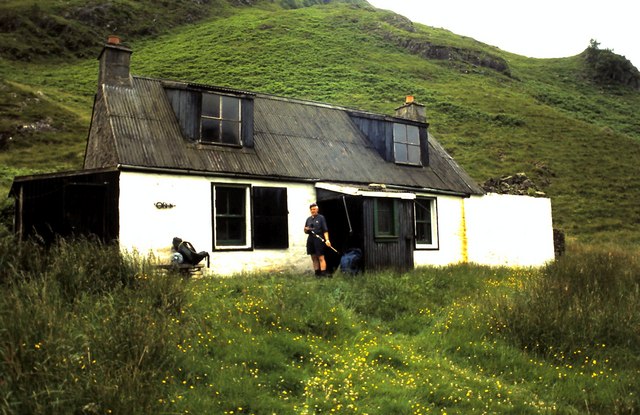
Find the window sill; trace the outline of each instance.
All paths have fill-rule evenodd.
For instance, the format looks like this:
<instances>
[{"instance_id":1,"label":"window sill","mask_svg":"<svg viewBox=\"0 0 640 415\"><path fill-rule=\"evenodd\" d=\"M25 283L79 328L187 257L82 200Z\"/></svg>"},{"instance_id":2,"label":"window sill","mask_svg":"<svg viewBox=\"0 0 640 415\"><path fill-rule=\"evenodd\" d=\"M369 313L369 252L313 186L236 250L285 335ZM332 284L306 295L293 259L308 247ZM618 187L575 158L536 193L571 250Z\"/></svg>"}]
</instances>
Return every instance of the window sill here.
<instances>
[{"instance_id":1,"label":"window sill","mask_svg":"<svg viewBox=\"0 0 640 415\"><path fill-rule=\"evenodd\" d=\"M391 243L400 241L398 236L376 236L375 238L374 236L374 241L378 243Z\"/></svg>"},{"instance_id":2,"label":"window sill","mask_svg":"<svg viewBox=\"0 0 640 415\"><path fill-rule=\"evenodd\" d=\"M255 248L249 246L245 247L241 246L231 246L227 247L223 246L217 246L219 247L214 247L212 251L217 252L223 252L244 251L253 251L254 249Z\"/></svg>"},{"instance_id":3,"label":"window sill","mask_svg":"<svg viewBox=\"0 0 640 415\"><path fill-rule=\"evenodd\" d=\"M211 141L204 141L200 140L196 142L203 147L208 147L212 146L230 148L243 148L242 144L220 143Z\"/></svg>"},{"instance_id":4,"label":"window sill","mask_svg":"<svg viewBox=\"0 0 640 415\"><path fill-rule=\"evenodd\" d=\"M403 166L420 168L424 166L423 165L422 163L414 163L398 161L394 161L395 164Z\"/></svg>"},{"instance_id":5,"label":"window sill","mask_svg":"<svg viewBox=\"0 0 640 415\"><path fill-rule=\"evenodd\" d=\"M439 250L439 246L435 245L417 245L413 248L417 251L435 251Z\"/></svg>"}]
</instances>

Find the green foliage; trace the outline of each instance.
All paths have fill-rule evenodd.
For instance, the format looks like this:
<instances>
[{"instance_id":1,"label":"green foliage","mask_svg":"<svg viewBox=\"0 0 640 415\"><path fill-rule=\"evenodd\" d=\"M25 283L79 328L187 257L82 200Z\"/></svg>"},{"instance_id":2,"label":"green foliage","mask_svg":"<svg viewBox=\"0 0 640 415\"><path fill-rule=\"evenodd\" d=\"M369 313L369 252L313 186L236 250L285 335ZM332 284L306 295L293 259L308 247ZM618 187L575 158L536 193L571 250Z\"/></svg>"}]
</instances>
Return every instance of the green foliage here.
<instances>
[{"instance_id":1,"label":"green foliage","mask_svg":"<svg viewBox=\"0 0 640 415\"><path fill-rule=\"evenodd\" d=\"M0 42L3 46L0 53L5 58L26 61L80 57L84 58L96 56L104 39L115 30L127 37L139 37L157 35L172 27L200 20L212 14L223 15L229 6L227 1L219 0L191 1L187 0L159 1L148 0L144 1L119 0L110 2L93 1L29 0L27 1L3 1L0 5Z\"/></svg>"},{"instance_id":2,"label":"green foliage","mask_svg":"<svg viewBox=\"0 0 640 415\"><path fill-rule=\"evenodd\" d=\"M28 169L33 172L37 169L51 171L51 169L76 169L81 167L84 156L84 143L77 138L86 135L86 118L79 119L77 114L71 110L60 105L60 97L50 96L44 88L37 89L4 80L0 84L0 148L0 161L3 165L0 174L8 173L11 168ZM58 147L59 152L43 151L43 148Z\"/></svg>"},{"instance_id":3,"label":"green foliage","mask_svg":"<svg viewBox=\"0 0 640 415\"><path fill-rule=\"evenodd\" d=\"M194 281L155 271L145 259L123 256L113 247L87 241L60 241L50 248L4 239L0 247L0 413L245 413L261 414L340 413L344 414L507 413L634 413L640 409L637 380L640 369L637 334L638 262L634 252L570 249L566 257L542 270L480 267L472 265L421 268L405 274L386 272L318 279L300 275L241 275L228 278L206 277Z\"/></svg>"},{"instance_id":4,"label":"green foliage","mask_svg":"<svg viewBox=\"0 0 640 415\"><path fill-rule=\"evenodd\" d=\"M177 330L172 331L173 321L180 313L184 292L183 281L175 275L147 274L142 260L122 257L116 248L87 241L62 241L48 249L34 243L17 243L5 237L0 244L0 380L0 413L154 413L162 394L159 384L165 372L174 367Z\"/></svg>"},{"instance_id":5,"label":"green foliage","mask_svg":"<svg viewBox=\"0 0 640 415\"><path fill-rule=\"evenodd\" d=\"M3 237L0 246L0 413L275 413L412 414L435 413L635 413L640 411L638 344L638 253L577 248L543 270L490 268L471 265L425 268L404 275L390 272L317 280L298 275L245 276L188 281L152 270L144 259L121 256L116 248L82 241L61 241L49 249ZM376 10L359 1L324 4L314 0L251 3L247 1L122 1L108 3L72 1L4 1L0 7L0 41L3 57L33 59L33 63L0 60L0 190L7 194L13 176L81 167L97 73L98 45L114 27L133 48L133 74L198 82L321 101L389 114L410 93L427 106L431 132L477 181L516 172L538 172L554 207L554 221L573 239L637 246L640 196L636 162L640 159L639 94L622 82L593 82L592 64L584 56L541 60L519 57L444 30L414 24L392 13ZM597 73L617 73L626 66L613 52L596 50ZM7 199L1 209L0 236L10 233L12 202ZM450 51L455 59L438 59L436 51Z\"/></svg>"},{"instance_id":6,"label":"green foliage","mask_svg":"<svg viewBox=\"0 0 640 415\"><path fill-rule=\"evenodd\" d=\"M133 49L132 72L138 75L197 82L319 101L389 114L411 93L426 106L431 132L478 183L523 171L531 178L545 165L545 173L538 184L553 201L555 226L564 230L569 238L589 242L639 243L640 235L637 231L640 178L635 172L640 154L640 121L637 115L640 99L637 89L620 82L593 82L592 66L584 56L591 54L606 65L621 58L593 43L582 55L560 59L528 59L444 30L427 27L386 11L376 10L361 1L329 2L310 0L289 2L289 9L277 1L132 2L123 0L107 4L78 1L4 1L0 10L15 14L18 20L0 19L10 34L32 24L21 19L76 22L85 30L102 32L84 38L100 44L108 28L116 30ZM77 169L81 166L96 85L98 44L83 49L88 59L68 58L62 61L44 52L55 41L50 32L32 30L41 40L19 35L34 56L50 56L32 63L0 60L0 164L13 168L41 171ZM63 36L81 29L69 27ZM86 20L75 18L85 10ZM0 37L3 45L11 40Z\"/></svg>"}]
</instances>

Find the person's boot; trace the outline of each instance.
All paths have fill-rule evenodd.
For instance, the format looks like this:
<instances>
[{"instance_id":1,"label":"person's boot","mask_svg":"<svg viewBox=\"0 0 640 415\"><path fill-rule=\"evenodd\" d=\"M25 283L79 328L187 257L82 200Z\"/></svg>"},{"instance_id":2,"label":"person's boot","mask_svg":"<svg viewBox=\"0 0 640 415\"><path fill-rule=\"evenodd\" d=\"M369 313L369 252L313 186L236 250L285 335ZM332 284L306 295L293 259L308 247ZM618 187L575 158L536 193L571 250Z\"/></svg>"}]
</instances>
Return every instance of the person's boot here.
<instances>
[{"instance_id":1,"label":"person's boot","mask_svg":"<svg viewBox=\"0 0 640 415\"><path fill-rule=\"evenodd\" d=\"M319 270L315 270L315 274L316 278L320 278L322 275L321 276L321 271Z\"/></svg>"}]
</instances>

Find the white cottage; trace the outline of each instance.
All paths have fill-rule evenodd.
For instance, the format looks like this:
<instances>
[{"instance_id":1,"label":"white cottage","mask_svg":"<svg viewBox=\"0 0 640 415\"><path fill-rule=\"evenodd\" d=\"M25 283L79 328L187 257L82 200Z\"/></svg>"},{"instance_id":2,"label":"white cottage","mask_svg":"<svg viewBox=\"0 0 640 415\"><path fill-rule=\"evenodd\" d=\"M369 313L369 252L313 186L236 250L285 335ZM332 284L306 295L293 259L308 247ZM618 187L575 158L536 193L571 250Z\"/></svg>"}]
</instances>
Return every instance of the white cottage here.
<instances>
[{"instance_id":1,"label":"white cottage","mask_svg":"<svg viewBox=\"0 0 640 415\"><path fill-rule=\"evenodd\" d=\"M15 229L22 238L35 234L48 241L56 235L93 234L107 241L117 241L125 251L165 253L176 235L211 253L211 272L220 275L258 271L310 271L310 262L305 253L306 236L302 230L310 203L317 201L329 224L332 243L341 253L351 248L362 249L364 270L391 268L406 270L416 266L472 262L483 264L537 266L554 259L550 199L486 194L429 134L423 106L408 98L393 116L215 86L131 76L129 69L131 50L112 37L100 55L99 85L94 104L83 171L16 177L10 193L16 200ZM338 266L339 255L327 254L330 269Z\"/></svg>"}]
</instances>

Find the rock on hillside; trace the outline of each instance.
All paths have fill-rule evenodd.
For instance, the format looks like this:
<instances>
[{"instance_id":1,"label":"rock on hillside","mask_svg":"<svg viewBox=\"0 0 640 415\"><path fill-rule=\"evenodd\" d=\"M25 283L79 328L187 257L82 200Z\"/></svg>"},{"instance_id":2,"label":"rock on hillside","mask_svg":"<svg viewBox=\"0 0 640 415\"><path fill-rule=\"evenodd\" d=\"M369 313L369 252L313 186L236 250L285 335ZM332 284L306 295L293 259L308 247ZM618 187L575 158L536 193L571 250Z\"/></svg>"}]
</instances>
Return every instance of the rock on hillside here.
<instances>
[{"instance_id":1,"label":"rock on hillside","mask_svg":"<svg viewBox=\"0 0 640 415\"><path fill-rule=\"evenodd\" d=\"M518 174L497 178L490 178L481 186L486 192L502 194L521 195L537 196L544 197L545 193L539 189L533 181L524 173L516 173Z\"/></svg>"}]
</instances>

